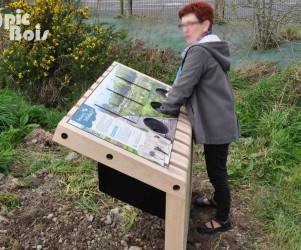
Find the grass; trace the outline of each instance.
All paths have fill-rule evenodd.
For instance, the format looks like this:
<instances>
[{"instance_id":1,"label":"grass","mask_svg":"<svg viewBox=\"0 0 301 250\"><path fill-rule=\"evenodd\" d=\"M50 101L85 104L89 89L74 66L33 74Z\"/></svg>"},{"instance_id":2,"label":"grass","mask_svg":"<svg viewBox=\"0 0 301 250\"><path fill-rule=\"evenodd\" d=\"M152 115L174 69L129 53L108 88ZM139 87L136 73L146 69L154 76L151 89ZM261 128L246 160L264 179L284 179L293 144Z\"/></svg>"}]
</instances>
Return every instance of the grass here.
<instances>
[{"instance_id":1,"label":"grass","mask_svg":"<svg viewBox=\"0 0 301 250\"><path fill-rule=\"evenodd\" d=\"M299 161L301 154L301 134L300 130L301 122L301 115L300 111L301 103L301 94L299 91L301 88L301 83L296 76L301 74L301 68L298 64L297 66L291 66L278 73L263 79L258 82L249 89L243 93L243 99L238 106L238 112L242 125L242 135L246 137L251 136L257 143L257 147L262 151L257 153L256 160L257 165L261 166L262 172L262 176L267 173L268 177L267 180L272 181L280 173L286 173L299 165Z\"/></svg>"},{"instance_id":2,"label":"grass","mask_svg":"<svg viewBox=\"0 0 301 250\"><path fill-rule=\"evenodd\" d=\"M14 162L15 154L15 149L26 135L34 128L40 125L49 129L55 128L57 124L63 116L63 113L53 110L47 109L41 105L32 105L24 100L22 96L8 89L0 89L0 170L7 173L10 164Z\"/></svg>"},{"instance_id":3,"label":"grass","mask_svg":"<svg viewBox=\"0 0 301 250\"><path fill-rule=\"evenodd\" d=\"M97 214L97 215L101 213L99 206L99 199L101 198L100 195L96 195L97 194L93 195L92 197L92 195L84 197L82 197L75 203L77 204L81 207L83 208L90 213Z\"/></svg>"},{"instance_id":4,"label":"grass","mask_svg":"<svg viewBox=\"0 0 301 250\"><path fill-rule=\"evenodd\" d=\"M8 193L0 192L0 214L6 214L15 209L19 207L18 195L12 193Z\"/></svg>"},{"instance_id":5,"label":"grass","mask_svg":"<svg viewBox=\"0 0 301 250\"><path fill-rule=\"evenodd\" d=\"M62 146L58 152L46 153L41 152L33 153L28 152L19 157L18 160L20 161L26 166L27 170L26 174L20 182L24 184L30 179L32 174L42 168L47 170L56 176L63 185L60 195L64 196L65 198L73 201L75 205L83 208L88 212L92 214L107 214L112 208L120 207L121 225L125 230L130 230L140 218L139 209L129 205L128 204L122 205L114 198L98 190L98 177L96 169L96 162L87 158L82 156L75 160L71 161L64 159L67 154L71 152L70 150Z\"/></svg>"},{"instance_id":6,"label":"grass","mask_svg":"<svg viewBox=\"0 0 301 250\"><path fill-rule=\"evenodd\" d=\"M61 191L61 195L62 195L69 199L73 199L75 203L87 209L87 211L98 213L102 213L101 209L110 209L115 207L111 204L114 199L106 194L98 192L98 177L96 169L96 162L85 157L79 157L77 160L71 161L63 159L70 151L68 148L61 147L59 152L55 154L34 155L28 162L34 162L36 161L46 163L41 166L46 169L51 173L59 177L64 187ZM32 166L38 165L42 164L35 164Z\"/></svg>"},{"instance_id":7,"label":"grass","mask_svg":"<svg viewBox=\"0 0 301 250\"><path fill-rule=\"evenodd\" d=\"M267 227L271 235L271 244L272 249L299 249L301 240L301 215L300 211L301 201L301 171L299 168L295 168L290 174L281 178L276 186L268 188L260 189L257 201L257 205L259 208L259 214L263 220L267 222Z\"/></svg>"},{"instance_id":8,"label":"grass","mask_svg":"<svg viewBox=\"0 0 301 250\"><path fill-rule=\"evenodd\" d=\"M123 219L123 226L125 230L129 230L133 227L136 222L140 220L139 212L140 210L130 205L123 205L121 215Z\"/></svg>"},{"instance_id":9,"label":"grass","mask_svg":"<svg viewBox=\"0 0 301 250\"><path fill-rule=\"evenodd\" d=\"M246 74L245 76L232 74L232 79L238 89L238 79L243 79L240 98L237 104L238 113L242 127L242 138L231 145L233 149L230 155L230 161L228 166L231 182L236 188L243 183L248 183L257 190L255 198L258 215L266 224L266 229L269 233L269 242L266 247L270 249L298 249L301 241L301 216L300 212L301 202L301 171L300 167L301 155L301 91L301 65L291 65L281 71L277 71L270 75L254 82Z\"/></svg>"},{"instance_id":10,"label":"grass","mask_svg":"<svg viewBox=\"0 0 301 250\"><path fill-rule=\"evenodd\" d=\"M84 157L76 161L66 161L55 157L49 163L47 169L54 174L60 175L64 187L61 193L65 197L73 199L75 204L76 204L83 208L90 213L97 214L106 214L109 210L120 206L116 199L104 193L99 192L98 187L98 177L96 171L96 164L95 162ZM125 230L130 230L140 218L138 209L127 204L121 207L121 211L122 225Z\"/></svg>"},{"instance_id":11,"label":"grass","mask_svg":"<svg viewBox=\"0 0 301 250\"><path fill-rule=\"evenodd\" d=\"M18 94L11 90L5 88L0 90L0 131L6 129L11 125L17 128L20 124L20 120L22 116L27 115L29 116L27 123L32 124L38 124L46 128L51 129L55 128L63 116L63 113L58 111L54 109L47 109L42 105L33 105L27 101L25 99L21 94Z\"/></svg>"},{"instance_id":12,"label":"grass","mask_svg":"<svg viewBox=\"0 0 301 250\"><path fill-rule=\"evenodd\" d=\"M282 39L285 39L285 41L291 41L301 39L301 26L296 24L288 24L280 33L280 35Z\"/></svg>"}]
</instances>

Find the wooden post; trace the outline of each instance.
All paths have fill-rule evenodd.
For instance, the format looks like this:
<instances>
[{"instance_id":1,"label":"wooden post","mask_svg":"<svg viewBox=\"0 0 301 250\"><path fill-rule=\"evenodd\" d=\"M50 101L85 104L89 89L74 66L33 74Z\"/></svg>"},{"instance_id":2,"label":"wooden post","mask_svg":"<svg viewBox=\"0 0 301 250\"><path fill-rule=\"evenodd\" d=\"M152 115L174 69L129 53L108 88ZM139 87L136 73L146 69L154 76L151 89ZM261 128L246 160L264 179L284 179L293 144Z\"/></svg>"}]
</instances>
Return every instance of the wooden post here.
<instances>
[{"instance_id":1,"label":"wooden post","mask_svg":"<svg viewBox=\"0 0 301 250\"><path fill-rule=\"evenodd\" d=\"M124 14L124 0L120 0L120 15L123 16Z\"/></svg>"},{"instance_id":2,"label":"wooden post","mask_svg":"<svg viewBox=\"0 0 301 250\"><path fill-rule=\"evenodd\" d=\"M187 250L187 241L189 225L190 209L192 189L192 159L190 158L189 168L187 170L186 189L184 198L176 196L171 193L166 193L166 206L165 229L165 250ZM192 156L192 146L191 149L191 158Z\"/></svg>"},{"instance_id":3,"label":"wooden post","mask_svg":"<svg viewBox=\"0 0 301 250\"><path fill-rule=\"evenodd\" d=\"M128 0L127 3L127 17L128 17L132 16L133 12L132 11L132 0Z\"/></svg>"},{"instance_id":4,"label":"wooden post","mask_svg":"<svg viewBox=\"0 0 301 250\"><path fill-rule=\"evenodd\" d=\"M225 4L225 0L214 0L214 6L215 20L217 23L224 22L224 18Z\"/></svg>"}]
</instances>

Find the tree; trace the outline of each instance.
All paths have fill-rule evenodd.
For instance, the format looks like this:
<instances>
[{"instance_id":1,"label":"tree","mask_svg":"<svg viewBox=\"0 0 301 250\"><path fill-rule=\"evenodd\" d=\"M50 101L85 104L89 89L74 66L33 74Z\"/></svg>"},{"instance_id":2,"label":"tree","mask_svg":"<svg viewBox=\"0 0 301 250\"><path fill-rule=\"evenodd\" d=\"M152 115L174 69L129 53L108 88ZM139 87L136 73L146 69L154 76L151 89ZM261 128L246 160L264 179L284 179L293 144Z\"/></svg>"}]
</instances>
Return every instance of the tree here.
<instances>
[{"instance_id":1,"label":"tree","mask_svg":"<svg viewBox=\"0 0 301 250\"><path fill-rule=\"evenodd\" d=\"M275 1L276 0L253 0L254 12L253 20L256 28L256 38L257 44L256 46L258 50L263 50L267 49L273 44L275 39L274 34L277 23L272 14L272 9L274 5Z\"/></svg>"},{"instance_id":2,"label":"tree","mask_svg":"<svg viewBox=\"0 0 301 250\"><path fill-rule=\"evenodd\" d=\"M127 0L126 5L126 13L127 17L128 17L132 16L133 12L132 9L133 5L132 0ZM120 16L123 16L124 14L124 0L120 0Z\"/></svg>"},{"instance_id":3,"label":"tree","mask_svg":"<svg viewBox=\"0 0 301 250\"><path fill-rule=\"evenodd\" d=\"M214 6L215 18L215 22L219 23L224 22L225 3L225 0L214 0Z\"/></svg>"},{"instance_id":4,"label":"tree","mask_svg":"<svg viewBox=\"0 0 301 250\"><path fill-rule=\"evenodd\" d=\"M128 0L127 3L127 15L128 17L132 16L133 12L132 11L133 3L132 5L133 1L134 0Z\"/></svg>"},{"instance_id":5,"label":"tree","mask_svg":"<svg viewBox=\"0 0 301 250\"><path fill-rule=\"evenodd\" d=\"M120 15L123 16L124 14L124 0L120 0Z\"/></svg>"},{"instance_id":6,"label":"tree","mask_svg":"<svg viewBox=\"0 0 301 250\"><path fill-rule=\"evenodd\" d=\"M288 6L287 1L281 0L247 0L246 3L240 6L248 7L252 10L253 14L253 23L256 42L256 50L265 50L276 46L283 41L283 37L281 35L282 32L289 23L293 23L295 17L300 18L301 8L301 3L295 2Z\"/></svg>"}]
</instances>

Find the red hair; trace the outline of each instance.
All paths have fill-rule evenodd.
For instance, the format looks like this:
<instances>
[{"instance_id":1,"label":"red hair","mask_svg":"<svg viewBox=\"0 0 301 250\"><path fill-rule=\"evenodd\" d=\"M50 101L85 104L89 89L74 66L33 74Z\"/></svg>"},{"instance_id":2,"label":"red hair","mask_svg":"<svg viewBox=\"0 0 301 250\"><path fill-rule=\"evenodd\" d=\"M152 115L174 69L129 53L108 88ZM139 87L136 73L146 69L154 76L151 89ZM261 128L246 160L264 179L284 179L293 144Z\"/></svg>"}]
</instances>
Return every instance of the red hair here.
<instances>
[{"instance_id":1,"label":"red hair","mask_svg":"<svg viewBox=\"0 0 301 250\"><path fill-rule=\"evenodd\" d=\"M207 20L210 22L209 30L213 29L212 28L213 23L214 15L213 9L209 3L200 1L198 2L193 2L188 4L181 8L178 14L180 19L184 16L191 13L195 14L197 18L200 22L203 22Z\"/></svg>"}]
</instances>

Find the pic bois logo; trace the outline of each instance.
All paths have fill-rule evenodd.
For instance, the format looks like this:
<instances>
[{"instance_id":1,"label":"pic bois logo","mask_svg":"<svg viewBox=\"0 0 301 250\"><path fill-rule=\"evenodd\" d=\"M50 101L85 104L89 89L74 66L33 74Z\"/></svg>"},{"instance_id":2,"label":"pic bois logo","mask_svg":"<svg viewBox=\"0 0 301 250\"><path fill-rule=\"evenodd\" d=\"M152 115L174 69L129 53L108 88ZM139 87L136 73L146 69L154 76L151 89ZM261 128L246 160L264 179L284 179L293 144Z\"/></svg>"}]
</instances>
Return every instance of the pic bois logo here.
<instances>
[{"instance_id":1,"label":"pic bois logo","mask_svg":"<svg viewBox=\"0 0 301 250\"><path fill-rule=\"evenodd\" d=\"M0 29L2 26L5 30L9 30L9 39L13 41L18 41L22 39L29 41L36 40L46 40L49 33L49 30L45 30L42 36L41 35L41 28L40 24L35 25L35 30L26 30L23 32L21 32L21 25L25 26L29 26L30 24L30 15L26 13L22 15L20 9L17 9L15 15L11 14L6 14L2 15L0 14ZM0 12L4 9L2 8L0 11Z\"/></svg>"}]
</instances>

